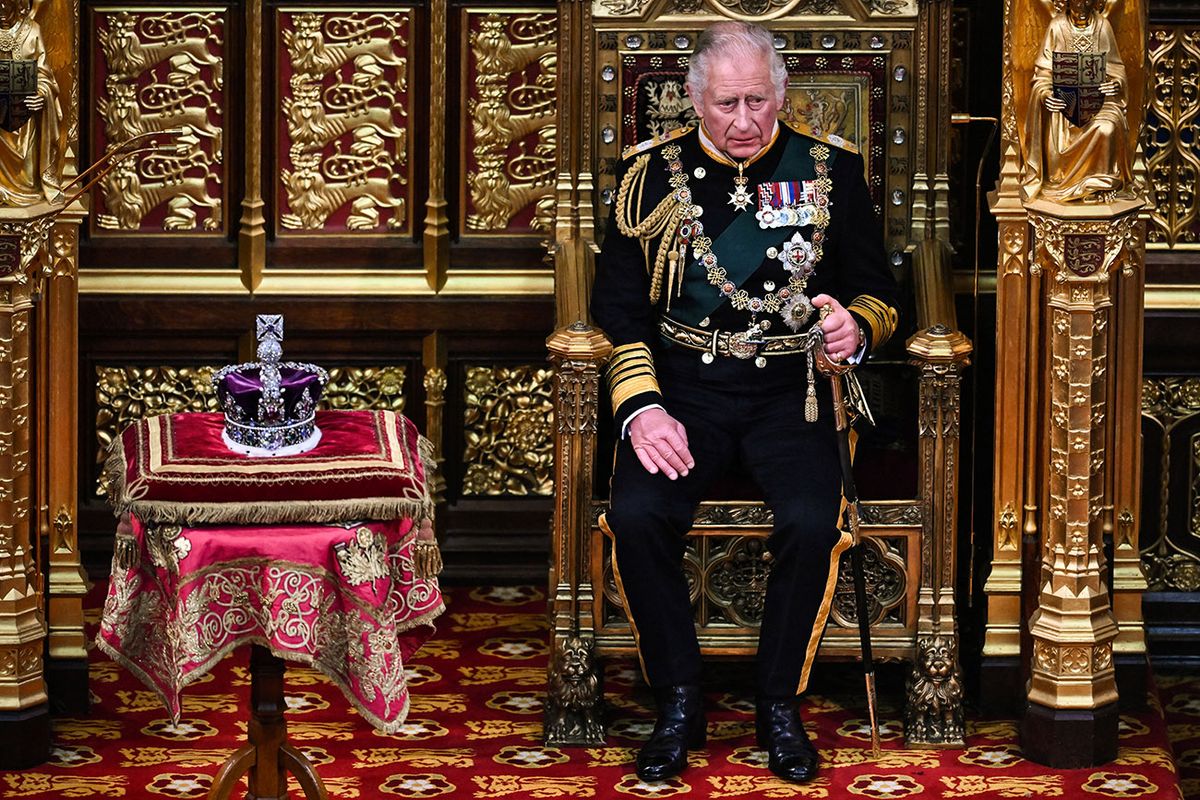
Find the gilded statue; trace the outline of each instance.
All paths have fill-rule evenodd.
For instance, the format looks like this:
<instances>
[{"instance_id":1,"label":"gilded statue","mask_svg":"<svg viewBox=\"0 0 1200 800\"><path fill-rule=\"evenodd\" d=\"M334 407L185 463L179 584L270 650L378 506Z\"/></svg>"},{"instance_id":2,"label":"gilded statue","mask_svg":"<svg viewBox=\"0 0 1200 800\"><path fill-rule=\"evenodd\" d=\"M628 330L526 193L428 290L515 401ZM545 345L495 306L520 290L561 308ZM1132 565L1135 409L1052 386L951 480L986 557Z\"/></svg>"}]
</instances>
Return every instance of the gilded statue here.
<instances>
[{"instance_id":1,"label":"gilded statue","mask_svg":"<svg viewBox=\"0 0 1200 800\"><path fill-rule=\"evenodd\" d=\"M64 121L63 110L59 100L59 86L48 57L45 37L34 18L41 0L0 0L0 65L6 66L9 76L21 69L22 63L31 64L36 76L36 89L33 93L9 94L9 103L23 103L24 109L17 109L17 124L11 125L15 130L0 129L0 206L25 206L57 199L60 193L63 156L60 129ZM30 117L23 122L25 111Z\"/></svg>"},{"instance_id":2,"label":"gilded statue","mask_svg":"<svg viewBox=\"0 0 1200 800\"><path fill-rule=\"evenodd\" d=\"M1111 0L1041 0L1052 15L1033 65L1032 84L1025 123L1025 160L1022 183L1025 200L1044 199L1059 202L1105 202L1134 195L1127 116L1129 83L1115 33L1107 14Z\"/></svg>"}]
</instances>

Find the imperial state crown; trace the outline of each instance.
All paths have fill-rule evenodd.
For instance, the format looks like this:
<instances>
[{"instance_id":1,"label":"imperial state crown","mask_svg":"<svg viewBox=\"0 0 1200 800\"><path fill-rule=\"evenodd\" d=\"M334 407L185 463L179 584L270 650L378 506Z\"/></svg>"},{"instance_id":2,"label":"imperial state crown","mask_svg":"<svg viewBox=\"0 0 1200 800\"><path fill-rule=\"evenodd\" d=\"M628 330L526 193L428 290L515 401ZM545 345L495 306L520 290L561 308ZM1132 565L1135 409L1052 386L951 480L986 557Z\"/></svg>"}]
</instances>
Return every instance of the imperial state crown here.
<instances>
[{"instance_id":1,"label":"imperial state crown","mask_svg":"<svg viewBox=\"0 0 1200 800\"><path fill-rule=\"evenodd\" d=\"M283 315L258 315L256 319L257 353L258 361L226 366L216 372L212 378L224 417L223 441L231 450L251 456L274 456L295 455L309 451L319 443L322 435L315 422L316 409L328 379L326 370L313 364L282 361Z\"/></svg>"}]
</instances>

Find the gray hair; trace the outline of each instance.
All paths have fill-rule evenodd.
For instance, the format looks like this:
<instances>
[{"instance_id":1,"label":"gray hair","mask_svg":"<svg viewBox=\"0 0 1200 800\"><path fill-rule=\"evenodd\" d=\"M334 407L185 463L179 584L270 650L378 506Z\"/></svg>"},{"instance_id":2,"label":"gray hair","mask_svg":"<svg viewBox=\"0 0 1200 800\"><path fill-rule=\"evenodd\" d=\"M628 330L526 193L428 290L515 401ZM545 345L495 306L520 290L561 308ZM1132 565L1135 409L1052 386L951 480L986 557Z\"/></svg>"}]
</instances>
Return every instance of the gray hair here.
<instances>
[{"instance_id":1,"label":"gray hair","mask_svg":"<svg viewBox=\"0 0 1200 800\"><path fill-rule=\"evenodd\" d=\"M697 101L706 89L709 73L710 63L714 57L728 57L738 61L745 61L755 58L762 58L769 65L771 82L777 89L777 101L782 103L786 92L788 74L782 58L775 47L773 35L763 27L752 23L735 21L724 21L711 25L699 35L695 48L689 60L687 82Z\"/></svg>"}]
</instances>

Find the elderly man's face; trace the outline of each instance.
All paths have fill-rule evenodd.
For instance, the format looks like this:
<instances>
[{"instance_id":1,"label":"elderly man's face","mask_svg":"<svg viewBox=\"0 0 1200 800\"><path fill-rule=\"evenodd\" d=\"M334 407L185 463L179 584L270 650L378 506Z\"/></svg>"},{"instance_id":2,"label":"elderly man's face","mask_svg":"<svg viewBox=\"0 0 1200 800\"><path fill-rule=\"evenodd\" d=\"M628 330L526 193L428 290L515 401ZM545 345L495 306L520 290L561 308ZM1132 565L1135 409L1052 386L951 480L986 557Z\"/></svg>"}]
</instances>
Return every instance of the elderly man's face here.
<instances>
[{"instance_id":1,"label":"elderly man's face","mask_svg":"<svg viewBox=\"0 0 1200 800\"><path fill-rule=\"evenodd\" d=\"M776 90L771 80L770 68L764 57L742 62L723 56L717 56L710 62L705 90L699 97L688 87L696 112L702 119L708 135L717 147L735 159L750 158L769 143L779 109Z\"/></svg>"}]
</instances>

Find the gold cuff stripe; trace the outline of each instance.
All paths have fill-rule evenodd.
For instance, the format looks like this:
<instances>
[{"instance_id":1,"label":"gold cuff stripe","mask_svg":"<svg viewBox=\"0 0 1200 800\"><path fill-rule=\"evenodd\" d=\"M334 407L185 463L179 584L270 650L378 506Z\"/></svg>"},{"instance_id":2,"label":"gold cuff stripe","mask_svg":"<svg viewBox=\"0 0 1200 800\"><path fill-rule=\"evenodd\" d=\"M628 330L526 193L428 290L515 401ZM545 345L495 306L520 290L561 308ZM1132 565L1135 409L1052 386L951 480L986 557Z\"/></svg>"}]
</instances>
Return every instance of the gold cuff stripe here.
<instances>
[{"instance_id":1,"label":"gold cuff stripe","mask_svg":"<svg viewBox=\"0 0 1200 800\"><path fill-rule=\"evenodd\" d=\"M653 371L654 369L653 361L648 355L636 354L614 363L610 363L607 369L608 376L611 376L621 370L627 369L631 367L645 367Z\"/></svg>"},{"instance_id":2,"label":"gold cuff stripe","mask_svg":"<svg viewBox=\"0 0 1200 800\"><path fill-rule=\"evenodd\" d=\"M609 361L610 366L618 364L631 359L640 359L653 360L648 346L642 342L636 342L630 344L618 346L614 349Z\"/></svg>"},{"instance_id":3,"label":"gold cuff stripe","mask_svg":"<svg viewBox=\"0 0 1200 800\"><path fill-rule=\"evenodd\" d=\"M614 410L619 408L623 402L636 395L645 392L661 393L655 375L653 359L648 346L642 341L616 347L607 371L612 406Z\"/></svg>"},{"instance_id":4,"label":"gold cuff stripe","mask_svg":"<svg viewBox=\"0 0 1200 800\"><path fill-rule=\"evenodd\" d=\"M898 315L896 310L876 298L866 295L860 295L851 302L847 308L860 314L867 322L871 329L872 335L871 345L874 349L886 342L895 330L898 320Z\"/></svg>"},{"instance_id":5,"label":"gold cuff stripe","mask_svg":"<svg viewBox=\"0 0 1200 800\"><path fill-rule=\"evenodd\" d=\"M655 376L652 370L642 368L637 369L625 372L616 377L610 377L609 381L610 387L610 391L616 390L618 387L631 380L644 379L655 381Z\"/></svg>"},{"instance_id":6,"label":"gold cuff stripe","mask_svg":"<svg viewBox=\"0 0 1200 800\"><path fill-rule=\"evenodd\" d=\"M842 532L840 538L831 551L828 577L820 606L812 628L796 693L800 695L806 690L810 675L811 668L827 622L837 582L840 555L853 544L853 538L849 532Z\"/></svg>"},{"instance_id":7,"label":"gold cuff stripe","mask_svg":"<svg viewBox=\"0 0 1200 800\"><path fill-rule=\"evenodd\" d=\"M613 410L618 409L627 400L638 394L646 392L653 392L657 394L661 394L657 381L651 376L629 378L610 388Z\"/></svg>"},{"instance_id":8,"label":"gold cuff stripe","mask_svg":"<svg viewBox=\"0 0 1200 800\"><path fill-rule=\"evenodd\" d=\"M606 515L602 513L599 519L599 525L603 532L610 540L612 544L611 561L615 582L634 638L641 670L646 683L651 684L642 654L638 629L628 603L618 565L616 537L607 522Z\"/></svg>"},{"instance_id":9,"label":"gold cuff stripe","mask_svg":"<svg viewBox=\"0 0 1200 800\"><path fill-rule=\"evenodd\" d=\"M655 378L656 374L652 363L637 362L621 366L614 370L610 370L608 374L608 378L610 389L615 387L631 377L642 375Z\"/></svg>"}]
</instances>

